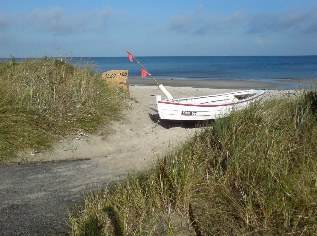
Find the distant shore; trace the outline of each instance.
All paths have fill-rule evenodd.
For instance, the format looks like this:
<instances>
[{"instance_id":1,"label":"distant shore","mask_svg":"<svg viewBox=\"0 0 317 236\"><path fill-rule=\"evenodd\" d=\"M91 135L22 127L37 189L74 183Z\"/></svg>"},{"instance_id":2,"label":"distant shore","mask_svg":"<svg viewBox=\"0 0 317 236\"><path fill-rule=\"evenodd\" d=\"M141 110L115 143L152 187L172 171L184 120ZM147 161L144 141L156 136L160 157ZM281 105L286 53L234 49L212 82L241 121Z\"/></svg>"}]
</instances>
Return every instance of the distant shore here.
<instances>
[{"instance_id":1,"label":"distant shore","mask_svg":"<svg viewBox=\"0 0 317 236\"><path fill-rule=\"evenodd\" d=\"M194 79L190 80L176 80L170 79L172 80L160 80L159 82L166 86L177 87L183 87L204 88L227 89L271 89L278 90L301 89L309 89L317 87L317 80L294 80L296 79L286 80L288 79L269 81L260 81L238 80L219 80L221 79L205 80ZM128 82L130 86L137 85L148 86L155 85L155 82L150 78L140 79L142 78L129 78Z\"/></svg>"}]
</instances>

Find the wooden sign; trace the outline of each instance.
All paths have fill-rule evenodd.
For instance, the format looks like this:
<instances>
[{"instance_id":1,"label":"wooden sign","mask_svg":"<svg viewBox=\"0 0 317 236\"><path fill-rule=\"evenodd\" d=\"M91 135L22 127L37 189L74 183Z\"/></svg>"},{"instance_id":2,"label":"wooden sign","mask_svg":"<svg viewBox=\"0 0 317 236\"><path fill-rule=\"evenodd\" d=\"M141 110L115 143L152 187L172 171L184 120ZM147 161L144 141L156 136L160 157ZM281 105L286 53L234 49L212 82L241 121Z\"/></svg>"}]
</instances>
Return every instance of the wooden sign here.
<instances>
[{"instance_id":1,"label":"wooden sign","mask_svg":"<svg viewBox=\"0 0 317 236\"><path fill-rule=\"evenodd\" d=\"M129 95L129 86L127 82L128 78L128 70L109 70L111 71L107 71L102 74L102 79L104 79L109 83L113 85L116 85L122 87Z\"/></svg>"}]
</instances>

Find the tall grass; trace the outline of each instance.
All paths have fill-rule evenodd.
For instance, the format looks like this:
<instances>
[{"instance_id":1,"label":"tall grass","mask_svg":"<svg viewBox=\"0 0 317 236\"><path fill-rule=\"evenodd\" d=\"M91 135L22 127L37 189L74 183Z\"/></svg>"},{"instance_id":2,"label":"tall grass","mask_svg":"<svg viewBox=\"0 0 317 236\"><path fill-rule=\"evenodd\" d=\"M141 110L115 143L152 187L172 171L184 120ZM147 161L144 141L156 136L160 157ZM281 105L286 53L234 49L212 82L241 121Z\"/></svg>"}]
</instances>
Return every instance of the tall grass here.
<instances>
[{"instance_id":1,"label":"tall grass","mask_svg":"<svg viewBox=\"0 0 317 236\"><path fill-rule=\"evenodd\" d=\"M213 125L197 135L179 150L163 158L151 171L130 178L113 186L109 191L98 193L87 198L83 206L70 217L73 235L315 235L317 230L317 94L313 92L306 92L293 99L277 99L254 105L245 110L232 113L229 117L217 120Z\"/></svg>"},{"instance_id":2,"label":"tall grass","mask_svg":"<svg viewBox=\"0 0 317 236\"><path fill-rule=\"evenodd\" d=\"M0 162L10 161L11 158L16 155L16 150L22 150L26 148L39 149L50 147L57 136L64 136L79 131L96 132L100 127L108 124L114 119L118 118L123 107L123 98L122 94L102 80L101 77L92 66L77 68L64 61L44 58L46 59L28 60L24 60L20 62L13 61L0 63Z\"/></svg>"}]
</instances>

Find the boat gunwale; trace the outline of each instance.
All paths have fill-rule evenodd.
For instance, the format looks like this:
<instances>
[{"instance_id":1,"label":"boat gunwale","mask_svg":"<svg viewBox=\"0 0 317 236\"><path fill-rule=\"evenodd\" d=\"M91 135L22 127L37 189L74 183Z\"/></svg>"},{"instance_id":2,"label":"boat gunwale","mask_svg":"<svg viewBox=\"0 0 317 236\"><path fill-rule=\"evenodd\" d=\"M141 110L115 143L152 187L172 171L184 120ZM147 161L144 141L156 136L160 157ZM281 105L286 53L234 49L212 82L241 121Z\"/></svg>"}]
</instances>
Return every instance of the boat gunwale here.
<instances>
[{"instance_id":1,"label":"boat gunwale","mask_svg":"<svg viewBox=\"0 0 317 236\"><path fill-rule=\"evenodd\" d=\"M159 103L169 105L185 106L202 107L214 107L231 106L239 104L248 102L253 100L263 95L264 95L265 92L260 90L261 92L256 91L258 90L252 90L257 92L259 93L256 93L252 96L246 99L245 99L230 103L219 104L215 105L197 104L192 104L176 102L172 102L172 100L165 100L157 101L157 103ZM218 96L223 96L232 95L238 92L232 92L234 93L229 93L216 95L197 97L192 97L195 98L207 98L213 96L217 97ZM189 98L186 100L188 100L193 98ZM178 100L180 99L176 99L174 100Z\"/></svg>"},{"instance_id":2,"label":"boat gunwale","mask_svg":"<svg viewBox=\"0 0 317 236\"><path fill-rule=\"evenodd\" d=\"M216 94L209 95L194 97L181 98L173 99L167 99L164 101L176 101L197 99L205 98L218 97L224 96L235 95L253 92L255 93L259 91L264 91L262 90L238 90L240 91L228 92L230 93Z\"/></svg>"}]
</instances>

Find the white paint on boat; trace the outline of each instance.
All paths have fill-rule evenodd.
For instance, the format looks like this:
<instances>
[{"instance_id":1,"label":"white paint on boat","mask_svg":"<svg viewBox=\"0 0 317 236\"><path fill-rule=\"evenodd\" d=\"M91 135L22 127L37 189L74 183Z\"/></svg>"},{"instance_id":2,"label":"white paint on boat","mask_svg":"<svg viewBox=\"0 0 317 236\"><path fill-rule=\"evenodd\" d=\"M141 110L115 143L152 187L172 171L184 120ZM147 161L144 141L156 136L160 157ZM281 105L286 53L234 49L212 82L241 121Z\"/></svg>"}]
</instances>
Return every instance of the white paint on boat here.
<instances>
[{"instance_id":1,"label":"white paint on boat","mask_svg":"<svg viewBox=\"0 0 317 236\"><path fill-rule=\"evenodd\" d=\"M238 110L247 107L250 103L255 101L259 99L265 92L264 90L243 90L234 92L214 95L195 97L184 98L174 99L167 99L163 100L159 94L156 98L157 106L160 119L165 120L207 120L220 118L226 116L233 110Z\"/></svg>"}]
</instances>

